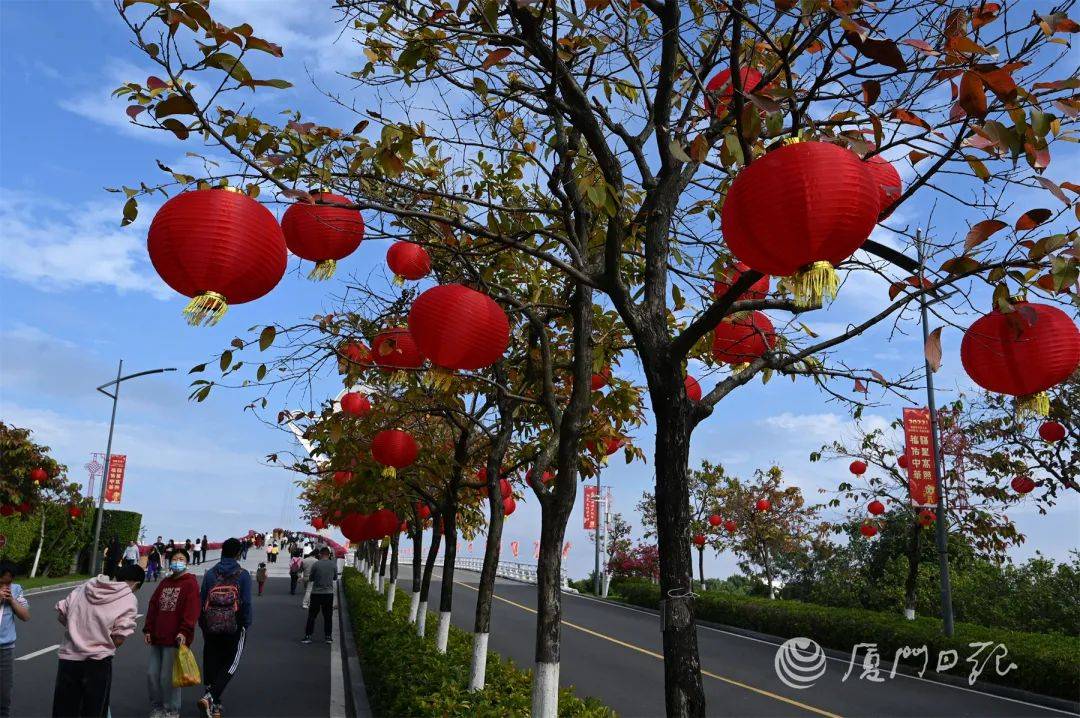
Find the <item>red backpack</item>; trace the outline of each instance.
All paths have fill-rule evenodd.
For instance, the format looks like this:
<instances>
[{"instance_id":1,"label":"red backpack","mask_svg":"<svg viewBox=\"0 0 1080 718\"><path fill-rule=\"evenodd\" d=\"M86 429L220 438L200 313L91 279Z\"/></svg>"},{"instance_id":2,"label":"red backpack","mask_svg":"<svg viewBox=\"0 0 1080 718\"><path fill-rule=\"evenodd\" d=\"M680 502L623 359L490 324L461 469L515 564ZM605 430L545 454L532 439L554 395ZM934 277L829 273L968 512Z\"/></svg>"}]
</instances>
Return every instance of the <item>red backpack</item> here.
<instances>
[{"instance_id":1,"label":"red backpack","mask_svg":"<svg viewBox=\"0 0 1080 718\"><path fill-rule=\"evenodd\" d=\"M240 595L238 579L243 569L239 569L230 575L222 576L221 580L208 591L203 610L204 627L208 634L232 634L237 632L239 628L238 615L240 608Z\"/></svg>"}]
</instances>

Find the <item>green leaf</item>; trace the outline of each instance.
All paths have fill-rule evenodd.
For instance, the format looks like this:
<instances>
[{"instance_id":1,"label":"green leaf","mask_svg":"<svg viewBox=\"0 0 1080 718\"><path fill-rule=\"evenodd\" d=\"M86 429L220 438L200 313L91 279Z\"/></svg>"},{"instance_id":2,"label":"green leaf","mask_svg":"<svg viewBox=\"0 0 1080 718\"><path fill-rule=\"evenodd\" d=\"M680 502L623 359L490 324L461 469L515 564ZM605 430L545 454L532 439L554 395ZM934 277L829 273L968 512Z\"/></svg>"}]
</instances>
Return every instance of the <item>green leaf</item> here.
<instances>
[{"instance_id":1,"label":"green leaf","mask_svg":"<svg viewBox=\"0 0 1080 718\"><path fill-rule=\"evenodd\" d=\"M276 329L273 325L269 325L264 328L260 334L259 343L260 351L264 351L272 345L276 336Z\"/></svg>"},{"instance_id":2,"label":"green leaf","mask_svg":"<svg viewBox=\"0 0 1080 718\"><path fill-rule=\"evenodd\" d=\"M207 57L204 62L208 66L217 68L225 71L232 77L242 84L247 85L251 85L252 81L252 76L246 67L240 62L238 58L230 54L222 52L217 52Z\"/></svg>"},{"instance_id":3,"label":"green leaf","mask_svg":"<svg viewBox=\"0 0 1080 718\"><path fill-rule=\"evenodd\" d=\"M231 364L233 355L231 350L227 350L222 353L220 358L219 365L221 371L225 372Z\"/></svg>"},{"instance_id":4,"label":"green leaf","mask_svg":"<svg viewBox=\"0 0 1080 718\"><path fill-rule=\"evenodd\" d=\"M197 108L193 102L188 98L182 95L174 95L157 104L154 109L154 113L155 117L160 118L172 115L187 115L194 114Z\"/></svg>"},{"instance_id":5,"label":"green leaf","mask_svg":"<svg viewBox=\"0 0 1080 718\"><path fill-rule=\"evenodd\" d=\"M123 218L120 226L125 226L133 222L137 218L138 212L138 204L135 197L130 197L125 203L123 210Z\"/></svg>"},{"instance_id":6,"label":"green leaf","mask_svg":"<svg viewBox=\"0 0 1080 718\"><path fill-rule=\"evenodd\" d=\"M267 372L267 368L265 364L261 364L257 370L256 375L257 381L262 381L265 377Z\"/></svg>"},{"instance_id":7,"label":"green leaf","mask_svg":"<svg viewBox=\"0 0 1080 718\"><path fill-rule=\"evenodd\" d=\"M281 79L270 79L268 80L254 80L250 82L251 85L256 86L268 86L280 89L287 89L294 86L291 82Z\"/></svg>"},{"instance_id":8,"label":"green leaf","mask_svg":"<svg viewBox=\"0 0 1080 718\"><path fill-rule=\"evenodd\" d=\"M189 374L198 373L203 372L206 368L206 363L200 364L193 367L189 370Z\"/></svg>"}]
</instances>

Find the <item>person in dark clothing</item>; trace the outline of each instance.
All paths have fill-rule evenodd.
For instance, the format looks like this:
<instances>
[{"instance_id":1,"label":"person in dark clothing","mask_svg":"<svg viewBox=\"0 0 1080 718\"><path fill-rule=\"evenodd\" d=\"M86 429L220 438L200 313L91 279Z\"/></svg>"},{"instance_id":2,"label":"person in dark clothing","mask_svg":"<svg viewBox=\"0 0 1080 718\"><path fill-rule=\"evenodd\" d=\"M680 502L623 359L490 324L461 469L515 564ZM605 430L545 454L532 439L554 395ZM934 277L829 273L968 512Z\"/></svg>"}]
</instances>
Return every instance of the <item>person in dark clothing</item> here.
<instances>
[{"instance_id":1,"label":"person in dark clothing","mask_svg":"<svg viewBox=\"0 0 1080 718\"><path fill-rule=\"evenodd\" d=\"M121 564L124 548L115 534L111 538L107 548L103 569L103 573L111 580L115 580L116 574Z\"/></svg>"},{"instance_id":2,"label":"person in dark clothing","mask_svg":"<svg viewBox=\"0 0 1080 718\"><path fill-rule=\"evenodd\" d=\"M324 547L318 552L319 560L311 567L309 581L312 586L310 601L303 643L308 644L312 642L311 638L316 618L321 610L323 616L324 635L326 643L332 643L332 615L334 587L337 576L337 568L336 561L330 559L330 552L328 548Z\"/></svg>"},{"instance_id":3,"label":"person in dark clothing","mask_svg":"<svg viewBox=\"0 0 1080 718\"><path fill-rule=\"evenodd\" d=\"M200 558L200 563L204 561L208 560L208 556L209 544L207 536L205 533L202 537L202 554Z\"/></svg>"},{"instance_id":4,"label":"person in dark clothing","mask_svg":"<svg viewBox=\"0 0 1080 718\"><path fill-rule=\"evenodd\" d=\"M197 704L202 718L221 718L223 711L221 700L225 689L236 670L243 653L246 632L251 625L253 617L251 575L237 562L242 550L242 544L238 539L230 538L223 543L221 550L222 559L205 574L200 593L202 609L199 622L204 637L203 676L206 692Z\"/></svg>"}]
</instances>

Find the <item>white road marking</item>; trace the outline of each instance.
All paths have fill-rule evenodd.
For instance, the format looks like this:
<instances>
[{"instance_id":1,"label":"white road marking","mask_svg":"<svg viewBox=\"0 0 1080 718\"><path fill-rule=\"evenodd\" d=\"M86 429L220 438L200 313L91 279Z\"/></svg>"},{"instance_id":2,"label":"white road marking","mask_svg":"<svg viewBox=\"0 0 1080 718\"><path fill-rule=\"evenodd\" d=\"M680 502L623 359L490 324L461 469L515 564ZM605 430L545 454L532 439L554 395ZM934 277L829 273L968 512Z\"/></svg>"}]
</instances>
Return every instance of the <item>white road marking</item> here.
<instances>
[{"instance_id":1,"label":"white road marking","mask_svg":"<svg viewBox=\"0 0 1080 718\"><path fill-rule=\"evenodd\" d=\"M59 648L61 644L55 644L22 656L15 659L17 661L25 661L33 658L53 651Z\"/></svg>"}]
</instances>

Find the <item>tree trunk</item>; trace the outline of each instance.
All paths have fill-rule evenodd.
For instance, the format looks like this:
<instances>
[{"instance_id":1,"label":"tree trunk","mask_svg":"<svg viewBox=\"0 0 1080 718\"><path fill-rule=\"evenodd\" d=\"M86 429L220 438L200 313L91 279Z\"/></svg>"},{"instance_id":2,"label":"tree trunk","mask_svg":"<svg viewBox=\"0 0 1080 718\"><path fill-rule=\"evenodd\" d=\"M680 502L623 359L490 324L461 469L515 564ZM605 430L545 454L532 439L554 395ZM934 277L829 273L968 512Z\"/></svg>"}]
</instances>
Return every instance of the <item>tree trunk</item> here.
<instances>
[{"instance_id":1,"label":"tree trunk","mask_svg":"<svg viewBox=\"0 0 1080 718\"><path fill-rule=\"evenodd\" d=\"M703 547L698 549L699 555L698 559L699 575L700 587L703 592L706 588L704 573L703 568L703 559L704 551Z\"/></svg>"},{"instance_id":2,"label":"tree trunk","mask_svg":"<svg viewBox=\"0 0 1080 718\"><path fill-rule=\"evenodd\" d=\"M28 577L32 578L36 577L44 542L46 518L46 512L43 504L40 508L41 517L38 543L32 567Z\"/></svg>"},{"instance_id":3,"label":"tree trunk","mask_svg":"<svg viewBox=\"0 0 1080 718\"><path fill-rule=\"evenodd\" d=\"M491 606L501 547L501 537L504 520L502 502L497 479L489 480L489 522L484 559L479 582L474 623L473 655L470 678L470 690L477 691L485 689L487 648L490 631Z\"/></svg>"},{"instance_id":4,"label":"tree trunk","mask_svg":"<svg viewBox=\"0 0 1080 718\"><path fill-rule=\"evenodd\" d=\"M441 541L441 535L438 530L437 521L439 517L434 517L433 526L433 535L425 563L420 593L417 618L417 635L423 637L425 632L428 598L431 578L435 561L437 557Z\"/></svg>"},{"instance_id":5,"label":"tree trunk","mask_svg":"<svg viewBox=\"0 0 1080 718\"><path fill-rule=\"evenodd\" d=\"M387 568L389 549L389 540L385 545L379 544L379 563L377 581L377 592L382 593L385 586L385 579Z\"/></svg>"},{"instance_id":6,"label":"tree trunk","mask_svg":"<svg viewBox=\"0 0 1080 718\"><path fill-rule=\"evenodd\" d=\"M453 596L453 585L456 556L457 541L456 518L456 507L455 503L450 503L444 513L445 536L444 559L441 581L439 622L437 632L436 649L438 653L446 653L452 608Z\"/></svg>"},{"instance_id":7,"label":"tree trunk","mask_svg":"<svg viewBox=\"0 0 1080 718\"><path fill-rule=\"evenodd\" d=\"M389 584L387 590L387 598L386 609L388 613L392 612L395 600L399 561L399 557L398 550L400 533L396 532L391 536L390 543L390 548L391 556L389 576Z\"/></svg>"},{"instance_id":8,"label":"tree trunk","mask_svg":"<svg viewBox=\"0 0 1080 718\"><path fill-rule=\"evenodd\" d=\"M551 502L543 506L540 551L537 574L538 609L536 627L537 633L532 703L532 718L555 718L558 712L558 694L560 663L561 595L561 549L565 534L566 523L573 505L575 490L569 497L569 506L565 505L565 497L553 495Z\"/></svg>"},{"instance_id":9,"label":"tree trunk","mask_svg":"<svg viewBox=\"0 0 1080 718\"><path fill-rule=\"evenodd\" d=\"M921 530L917 522L912 521L912 531L909 546L908 557L908 572L905 580L904 615L909 620L914 620L915 616L917 582L921 548Z\"/></svg>"},{"instance_id":10,"label":"tree trunk","mask_svg":"<svg viewBox=\"0 0 1080 718\"><path fill-rule=\"evenodd\" d=\"M409 616L409 623L416 623L420 598L420 593L422 581L422 537L423 531L422 524L418 519L412 526L413 552L412 562L413 570L412 586Z\"/></svg>"}]
</instances>

